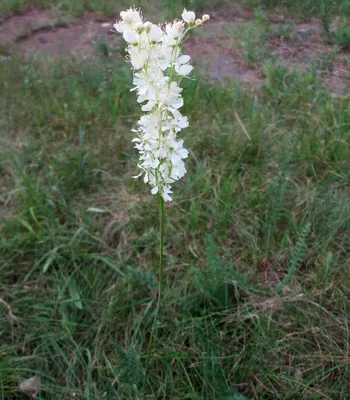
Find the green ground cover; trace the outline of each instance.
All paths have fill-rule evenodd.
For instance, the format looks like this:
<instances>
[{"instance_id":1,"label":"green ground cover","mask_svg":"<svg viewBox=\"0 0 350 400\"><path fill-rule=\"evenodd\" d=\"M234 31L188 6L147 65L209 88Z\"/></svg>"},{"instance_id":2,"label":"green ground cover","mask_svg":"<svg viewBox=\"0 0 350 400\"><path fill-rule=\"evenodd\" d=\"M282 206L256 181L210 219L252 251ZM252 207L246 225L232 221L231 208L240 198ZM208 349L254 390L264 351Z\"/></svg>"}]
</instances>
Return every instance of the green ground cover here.
<instances>
[{"instance_id":1,"label":"green ground cover","mask_svg":"<svg viewBox=\"0 0 350 400\"><path fill-rule=\"evenodd\" d=\"M236 82L215 83L200 75L184 84L185 112L192 124L182 134L190 154L187 176L174 187L174 202L166 206L165 264L165 288L157 339L151 364L147 399L347 399L350 392L349 322L350 196L350 106L348 98L335 96L326 89L316 66L302 73L268 61L264 66L265 80L261 88L254 90ZM29 378L39 377L41 389L37 399L142 399L143 371L156 300L158 251L158 204L143 183L130 178L136 171L137 155L131 144L131 129L140 112L131 89L131 72L118 54L108 58L96 48L96 57L89 62L67 55L55 59L26 57L14 53L0 61L0 395L2 399L26 399L17 384ZM84 2L84 8L111 13L112 2ZM29 2L5 1L0 7L1 12L18 10ZM31 2L32 6L47 6L50 2ZM172 12L173 3L168 2L164 12ZM307 1L292 3L307 8ZM263 6L276 6L275 2L264 2ZM197 1L184 4L200 7Z\"/></svg>"}]
</instances>

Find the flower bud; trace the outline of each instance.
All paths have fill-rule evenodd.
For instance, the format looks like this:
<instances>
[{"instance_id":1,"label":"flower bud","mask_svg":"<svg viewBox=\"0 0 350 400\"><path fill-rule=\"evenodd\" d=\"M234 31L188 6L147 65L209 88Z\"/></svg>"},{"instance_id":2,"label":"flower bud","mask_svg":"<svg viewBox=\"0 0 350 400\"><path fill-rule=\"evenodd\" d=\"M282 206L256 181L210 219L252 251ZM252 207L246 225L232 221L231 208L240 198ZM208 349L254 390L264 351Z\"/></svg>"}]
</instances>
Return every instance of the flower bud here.
<instances>
[{"instance_id":1,"label":"flower bud","mask_svg":"<svg viewBox=\"0 0 350 400\"><path fill-rule=\"evenodd\" d=\"M139 34L141 34L144 29L144 25L142 23L139 23L135 24L135 31Z\"/></svg>"},{"instance_id":2,"label":"flower bud","mask_svg":"<svg viewBox=\"0 0 350 400\"><path fill-rule=\"evenodd\" d=\"M183 29L183 23L181 21L177 21L179 22L176 22L175 27L179 33L180 34L182 33Z\"/></svg>"},{"instance_id":3,"label":"flower bud","mask_svg":"<svg viewBox=\"0 0 350 400\"><path fill-rule=\"evenodd\" d=\"M195 22L195 26L201 26L203 23L201 19L197 19Z\"/></svg>"},{"instance_id":4,"label":"flower bud","mask_svg":"<svg viewBox=\"0 0 350 400\"><path fill-rule=\"evenodd\" d=\"M210 16L208 14L204 14L202 17L202 22L205 23L209 21L210 20Z\"/></svg>"},{"instance_id":5,"label":"flower bud","mask_svg":"<svg viewBox=\"0 0 350 400\"><path fill-rule=\"evenodd\" d=\"M152 23L148 21L144 24L144 28L147 33L150 32L152 25Z\"/></svg>"}]
</instances>

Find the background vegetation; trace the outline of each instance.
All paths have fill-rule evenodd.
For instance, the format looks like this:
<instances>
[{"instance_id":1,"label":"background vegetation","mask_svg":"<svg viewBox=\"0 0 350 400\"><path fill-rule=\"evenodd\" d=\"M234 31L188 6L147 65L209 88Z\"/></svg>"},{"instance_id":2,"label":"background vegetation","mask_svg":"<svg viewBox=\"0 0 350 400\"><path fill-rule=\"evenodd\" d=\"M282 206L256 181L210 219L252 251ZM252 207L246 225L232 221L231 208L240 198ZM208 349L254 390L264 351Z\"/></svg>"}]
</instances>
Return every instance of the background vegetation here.
<instances>
[{"instance_id":1,"label":"background vegetation","mask_svg":"<svg viewBox=\"0 0 350 400\"><path fill-rule=\"evenodd\" d=\"M264 60L264 83L256 90L234 81L214 82L202 74L185 83L183 112L190 117L191 125L183 134L190 153L187 176L175 189L174 202L166 206L165 292L146 399L349 399L350 387L349 303L350 189L350 109L349 98L332 94L322 81L322 65L316 62L303 72ZM30 393L19 390L18 384L29 378L39 377L41 389L37 399L140 399L144 365L156 299L158 213L156 200L143 183L132 179L137 160L129 132L141 111L130 91L132 76L117 48L109 57L97 47L93 62L66 55L55 59L23 56L15 52L0 61L0 295L0 395L2 399L26 399ZM0 6L3 16L32 7L59 7L76 15L88 9L112 15L126 4L100 0L79 2L5 0ZM285 11L292 18L315 15L322 21L331 21L348 11L349 1L293 1L284 1ZM168 0L158 5L167 16L185 6L200 10L216 9L219 3L194 0L178 2ZM263 14L275 11L280 1L251 0L242 5Z\"/></svg>"}]
</instances>

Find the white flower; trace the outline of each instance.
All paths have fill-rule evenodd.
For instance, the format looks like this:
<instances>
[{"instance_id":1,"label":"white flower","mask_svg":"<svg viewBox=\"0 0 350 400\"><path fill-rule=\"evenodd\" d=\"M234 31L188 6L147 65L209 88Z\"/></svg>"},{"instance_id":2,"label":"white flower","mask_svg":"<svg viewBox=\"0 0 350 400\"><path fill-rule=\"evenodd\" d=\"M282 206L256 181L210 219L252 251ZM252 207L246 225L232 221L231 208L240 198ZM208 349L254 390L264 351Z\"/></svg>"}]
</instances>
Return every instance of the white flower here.
<instances>
[{"instance_id":1,"label":"white flower","mask_svg":"<svg viewBox=\"0 0 350 400\"><path fill-rule=\"evenodd\" d=\"M189 126L188 118L186 116L182 116L180 112L176 109L172 108L169 108L169 110L172 114L173 117L168 118L168 120L164 122L163 126L162 124L162 129L164 132L169 131L175 131L176 133Z\"/></svg>"},{"instance_id":2,"label":"white flower","mask_svg":"<svg viewBox=\"0 0 350 400\"><path fill-rule=\"evenodd\" d=\"M195 21L196 20L195 13L191 11L187 11L185 8L182 14L182 17L184 21L190 24L193 24Z\"/></svg>"},{"instance_id":3,"label":"white flower","mask_svg":"<svg viewBox=\"0 0 350 400\"><path fill-rule=\"evenodd\" d=\"M163 35L163 33L160 27L152 24L150 28L149 34L149 38L152 44L154 44L158 42L162 39Z\"/></svg>"},{"instance_id":4,"label":"white flower","mask_svg":"<svg viewBox=\"0 0 350 400\"><path fill-rule=\"evenodd\" d=\"M142 22L142 20L138 11L134 9L130 9L126 11L122 11L120 14L120 16L124 22L131 25L131 24L135 24L139 22Z\"/></svg>"},{"instance_id":5,"label":"white flower","mask_svg":"<svg viewBox=\"0 0 350 400\"><path fill-rule=\"evenodd\" d=\"M165 35L163 39L163 44L169 46L169 50L171 50L172 46L176 46L182 34L182 30L180 30L178 25L176 24L167 24L165 29Z\"/></svg>"},{"instance_id":6,"label":"white flower","mask_svg":"<svg viewBox=\"0 0 350 400\"><path fill-rule=\"evenodd\" d=\"M133 67L138 70L139 69L140 69L145 65L148 55L146 51L142 50L140 51L137 47L133 47L130 51L129 53L130 55L130 60Z\"/></svg>"},{"instance_id":7,"label":"white flower","mask_svg":"<svg viewBox=\"0 0 350 400\"><path fill-rule=\"evenodd\" d=\"M183 106L182 89L179 85L181 78L188 75L194 69L189 63L190 59L189 55L181 55L180 45L189 29L201 25L205 18L196 22L194 12L185 10L182 15L183 21L176 21L166 25L162 28L149 22L143 22L139 12L133 8L120 13L122 20L114 25L115 29L122 34L128 45L127 49L128 57L134 70L133 89L137 94L137 100L141 105L141 109L144 113L137 124L137 129L133 130L138 136L132 140L139 153L139 161L138 166L141 171L135 178L143 176L144 182L150 184L152 194L158 194L166 201L171 201L171 185L185 175L186 171L184 161L188 156L188 152L184 147L184 141L177 138L177 134L189 125L187 117L182 115L179 110Z\"/></svg>"},{"instance_id":8,"label":"white flower","mask_svg":"<svg viewBox=\"0 0 350 400\"><path fill-rule=\"evenodd\" d=\"M193 68L192 66L187 64L190 59L190 57L186 55L183 55L177 59L175 63L175 71L181 76L185 76L189 74L192 70Z\"/></svg>"}]
</instances>

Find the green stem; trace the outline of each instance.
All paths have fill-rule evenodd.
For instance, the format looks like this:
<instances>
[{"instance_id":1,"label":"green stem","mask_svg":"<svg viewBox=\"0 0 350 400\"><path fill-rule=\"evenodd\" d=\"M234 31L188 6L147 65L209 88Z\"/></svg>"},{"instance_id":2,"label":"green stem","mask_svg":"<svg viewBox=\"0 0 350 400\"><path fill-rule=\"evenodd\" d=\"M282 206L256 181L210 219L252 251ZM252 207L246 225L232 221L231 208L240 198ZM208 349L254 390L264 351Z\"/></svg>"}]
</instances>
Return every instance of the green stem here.
<instances>
[{"instance_id":1,"label":"green stem","mask_svg":"<svg viewBox=\"0 0 350 400\"><path fill-rule=\"evenodd\" d=\"M163 259L164 237L164 200L158 192L159 214L159 233L160 253L159 266L158 289L158 295L156 311L151 332L146 363L146 367L143 385L143 389L145 390L148 376L150 360L153 346L153 341L157 336L157 324L158 316L161 304L162 291L163 287Z\"/></svg>"}]
</instances>

